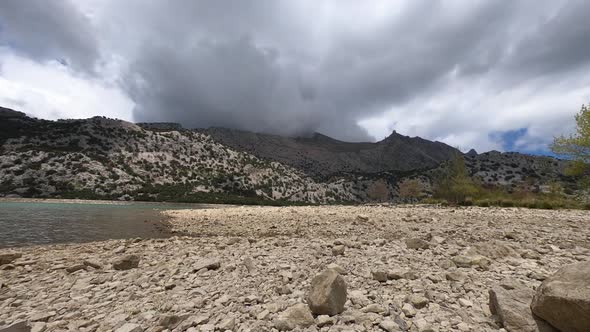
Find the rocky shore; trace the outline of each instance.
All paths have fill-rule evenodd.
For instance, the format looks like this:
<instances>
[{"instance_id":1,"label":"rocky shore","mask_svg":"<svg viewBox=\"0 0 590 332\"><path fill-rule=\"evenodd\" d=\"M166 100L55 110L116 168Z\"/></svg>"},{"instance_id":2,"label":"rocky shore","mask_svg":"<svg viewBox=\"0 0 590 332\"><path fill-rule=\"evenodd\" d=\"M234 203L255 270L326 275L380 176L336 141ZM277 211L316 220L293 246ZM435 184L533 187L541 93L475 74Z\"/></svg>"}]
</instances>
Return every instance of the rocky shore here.
<instances>
[{"instance_id":1,"label":"rocky shore","mask_svg":"<svg viewBox=\"0 0 590 332\"><path fill-rule=\"evenodd\" d=\"M553 211L495 208L464 208L364 206L323 206L319 207L232 207L213 209L167 211L173 231L180 235L165 239L128 239L80 244L41 246L0 250L0 331L29 331L62 331L109 331L128 332L151 331L361 331L542 331L544 322L534 320L529 307L536 290L544 280L566 265L590 260L590 217L587 211Z\"/></svg>"}]
</instances>

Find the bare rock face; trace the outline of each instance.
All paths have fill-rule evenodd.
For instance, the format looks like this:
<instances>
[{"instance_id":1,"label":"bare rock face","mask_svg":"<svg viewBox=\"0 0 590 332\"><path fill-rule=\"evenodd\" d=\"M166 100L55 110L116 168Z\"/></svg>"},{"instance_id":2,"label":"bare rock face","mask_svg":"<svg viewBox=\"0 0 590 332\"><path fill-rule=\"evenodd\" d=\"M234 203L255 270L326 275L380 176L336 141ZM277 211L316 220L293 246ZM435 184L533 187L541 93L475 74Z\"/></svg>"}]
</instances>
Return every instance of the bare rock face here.
<instances>
[{"instance_id":1,"label":"bare rock face","mask_svg":"<svg viewBox=\"0 0 590 332\"><path fill-rule=\"evenodd\" d=\"M347 287L343 277L332 269L327 269L313 278L308 297L308 305L313 313L319 315L335 315L344 311L344 307L347 297Z\"/></svg>"},{"instance_id":2,"label":"bare rock face","mask_svg":"<svg viewBox=\"0 0 590 332\"><path fill-rule=\"evenodd\" d=\"M508 285L503 285L497 286L489 290L490 303L489 304L492 314L497 315L500 322L507 331L512 332L550 332L557 331L543 321L534 316L530 308L530 303L534 295L534 291L526 286L515 283Z\"/></svg>"},{"instance_id":3,"label":"bare rock face","mask_svg":"<svg viewBox=\"0 0 590 332\"><path fill-rule=\"evenodd\" d=\"M531 308L534 313L545 320L558 329L564 332L573 332L590 331L590 261L567 265L548 278L543 283L538 289L532 301Z\"/></svg>"},{"instance_id":4,"label":"bare rock face","mask_svg":"<svg viewBox=\"0 0 590 332\"><path fill-rule=\"evenodd\" d=\"M135 255L128 255L124 257L120 259L119 259L113 263L113 268L116 270L128 270L133 268L137 268L139 265L140 260L139 256Z\"/></svg>"},{"instance_id":5,"label":"bare rock face","mask_svg":"<svg viewBox=\"0 0 590 332\"><path fill-rule=\"evenodd\" d=\"M281 314L275 323L275 327L280 331L289 331L299 327L305 328L313 325L315 321L309 309L306 305L301 303L291 307Z\"/></svg>"}]
</instances>

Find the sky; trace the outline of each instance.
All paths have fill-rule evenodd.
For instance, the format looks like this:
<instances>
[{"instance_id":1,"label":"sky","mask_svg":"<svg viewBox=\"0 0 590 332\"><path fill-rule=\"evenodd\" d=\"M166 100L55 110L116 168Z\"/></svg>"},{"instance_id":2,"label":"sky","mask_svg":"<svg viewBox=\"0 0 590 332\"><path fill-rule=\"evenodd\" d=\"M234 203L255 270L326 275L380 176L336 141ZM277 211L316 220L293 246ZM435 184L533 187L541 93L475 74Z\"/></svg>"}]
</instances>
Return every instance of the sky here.
<instances>
[{"instance_id":1,"label":"sky","mask_svg":"<svg viewBox=\"0 0 590 332\"><path fill-rule=\"evenodd\" d=\"M1 0L0 5L0 104L42 119L83 118L100 115L138 122L178 122L189 128L217 126L299 137L318 132L346 141L379 141L393 132L444 142L466 151L474 147L479 153L491 150L545 153L554 136L574 131L574 116L583 104L590 102L590 0L523 0L507 1L485 0L399 0L267 0L253 1L231 0Z\"/></svg>"}]
</instances>

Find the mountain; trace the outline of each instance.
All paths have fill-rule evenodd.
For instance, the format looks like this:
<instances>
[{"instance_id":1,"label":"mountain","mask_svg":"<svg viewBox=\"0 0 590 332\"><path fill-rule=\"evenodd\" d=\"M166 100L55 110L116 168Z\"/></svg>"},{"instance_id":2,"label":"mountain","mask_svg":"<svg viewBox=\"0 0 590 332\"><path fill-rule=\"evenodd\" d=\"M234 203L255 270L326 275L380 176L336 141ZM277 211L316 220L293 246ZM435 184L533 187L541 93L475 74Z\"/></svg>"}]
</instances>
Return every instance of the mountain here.
<instances>
[{"instance_id":1,"label":"mountain","mask_svg":"<svg viewBox=\"0 0 590 332\"><path fill-rule=\"evenodd\" d=\"M321 179L339 175L343 173L366 174L374 174L391 171L411 171L428 169L436 167L460 151L443 143L430 141L417 137L412 138L395 133L378 143L354 143L338 141L327 136L317 133L310 137L301 137L293 138L222 128L208 128L199 131L212 137L215 141L239 151L250 153L260 158L276 161L294 167L315 178Z\"/></svg>"},{"instance_id":2,"label":"mountain","mask_svg":"<svg viewBox=\"0 0 590 332\"><path fill-rule=\"evenodd\" d=\"M0 112L0 196L50 197L59 198L94 198L132 200L182 201L238 203L285 202L318 203L387 201L399 199L400 184L410 179L419 180L425 196L431 194L433 181L446 167L446 162L460 151L442 143L408 137L395 133L378 143L347 143L319 134L308 137L292 138L219 128L188 130L175 123L134 123L101 117L79 120L48 121L28 117L23 113L3 108ZM568 190L575 190L575 180L563 174L568 162L546 157L529 156L517 153L490 152L479 154L473 151L463 156L470 175L486 185L514 188L525 186L534 190L546 191L552 183L559 182Z\"/></svg>"}]
</instances>

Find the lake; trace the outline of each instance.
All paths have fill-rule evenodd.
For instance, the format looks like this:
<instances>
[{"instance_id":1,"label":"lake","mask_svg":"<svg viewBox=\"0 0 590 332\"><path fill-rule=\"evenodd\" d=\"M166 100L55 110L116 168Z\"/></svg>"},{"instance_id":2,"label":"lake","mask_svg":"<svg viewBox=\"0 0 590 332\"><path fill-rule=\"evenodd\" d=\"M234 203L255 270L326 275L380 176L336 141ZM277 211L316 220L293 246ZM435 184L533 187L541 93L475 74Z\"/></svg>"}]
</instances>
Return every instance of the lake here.
<instances>
[{"instance_id":1,"label":"lake","mask_svg":"<svg viewBox=\"0 0 590 332\"><path fill-rule=\"evenodd\" d=\"M159 211L170 209L193 209L206 207L204 205L188 204L144 203L135 202L122 204L96 203L17 202L6 202L0 202L0 248L42 244L97 241L102 240L140 237L145 238L165 237L169 234L161 223L165 219Z\"/></svg>"}]
</instances>

